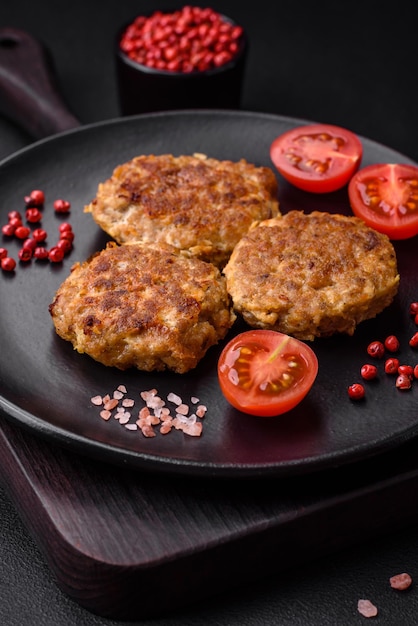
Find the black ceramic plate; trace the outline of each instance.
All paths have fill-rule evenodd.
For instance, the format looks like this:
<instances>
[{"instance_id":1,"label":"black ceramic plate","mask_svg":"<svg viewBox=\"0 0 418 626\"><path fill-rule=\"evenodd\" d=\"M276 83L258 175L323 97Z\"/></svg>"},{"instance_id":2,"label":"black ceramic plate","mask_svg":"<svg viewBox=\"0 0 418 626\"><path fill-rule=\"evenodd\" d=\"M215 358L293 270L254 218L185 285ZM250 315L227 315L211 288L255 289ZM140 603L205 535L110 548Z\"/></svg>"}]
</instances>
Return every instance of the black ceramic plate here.
<instances>
[{"instance_id":1,"label":"black ceramic plate","mask_svg":"<svg viewBox=\"0 0 418 626\"><path fill-rule=\"evenodd\" d=\"M14 274L0 274L0 407L8 418L57 443L94 457L138 468L211 476L260 476L269 474L288 475L316 470L355 461L389 449L418 433L418 387L403 393L395 388L394 379L384 375L367 386L367 400L357 404L347 399L347 385L359 380L359 369L366 360L367 342L395 333L402 342L401 360L415 364L418 356L408 345L408 339L416 329L408 313L408 302L418 299L416 272L418 257L416 239L396 243L401 280L400 291L392 305L375 319L362 323L353 337L340 336L313 343L319 360L319 376L309 395L296 409L278 418L262 419L241 414L229 406L218 389L215 365L223 343L211 349L196 369L187 374L124 372L102 366L85 355L81 355L56 335L47 309L55 291L69 273L71 265L103 247L107 239L82 207L94 197L98 183L108 177L115 166L139 154L160 153L187 154L201 151L215 158L237 160L243 157L256 164L270 166L269 145L278 134L305 122L271 115L236 112L190 111L125 118L84 127L37 143L6 160L0 165L1 223L6 222L9 210L24 210L23 197L36 187L45 190L46 198L43 223L52 244L60 222L52 208L52 200L63 197L72 203L70 218L75 234L75 250L59 265L39 263L19 264ZM193 395L208 407L201 437L190 437L178 430L151 438L128 430L115 419L104 422L90 400L93 395L110 393L121 384L126 385L128 397L136 399L136 413L140 406L140 391L156 387L163 398L172 390L188 402ZM298 191L279 178L281 212L293 209L349 213L346 190L322 196ZM364 166L374 162L410 162L406 157L364 138ZM19 245L3 241L15 256ZM244 326L238 322L232 332L242 331Z\"/></svg>"}]
</instances>

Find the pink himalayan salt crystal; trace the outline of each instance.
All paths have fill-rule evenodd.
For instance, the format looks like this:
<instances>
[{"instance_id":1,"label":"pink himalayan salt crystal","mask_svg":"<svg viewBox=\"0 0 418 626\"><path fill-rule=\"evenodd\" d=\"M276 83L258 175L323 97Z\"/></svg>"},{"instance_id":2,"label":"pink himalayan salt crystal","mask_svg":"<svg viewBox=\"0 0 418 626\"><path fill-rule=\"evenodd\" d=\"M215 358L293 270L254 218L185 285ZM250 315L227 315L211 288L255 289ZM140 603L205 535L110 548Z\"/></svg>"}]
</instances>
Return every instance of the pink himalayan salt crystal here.
<instances>
[{"instance_id":1,"label":"pink himalayan salt crystal","mask_svg":"<svg viewBox=\"0 0 418 626\"><path fill-rule=\"evenodd\" d=\"M389 580L391 587L397 590L401 591L407 589L411 586L412 582L411 576L407 573L403 573L392 576Z\"/></svg>"},{"instance_id":2,"label":"pink himalayan salt crystal","mask_svg":"<svg viewBox=\"0 0 418 626\"><path fill-rule=\"evenodd\" d=\"M358 609L359 613L368 618L376 616L378 612L377 607L369 600L365 599L362 599L358 600Z\"/></svg>"}]
</instances>

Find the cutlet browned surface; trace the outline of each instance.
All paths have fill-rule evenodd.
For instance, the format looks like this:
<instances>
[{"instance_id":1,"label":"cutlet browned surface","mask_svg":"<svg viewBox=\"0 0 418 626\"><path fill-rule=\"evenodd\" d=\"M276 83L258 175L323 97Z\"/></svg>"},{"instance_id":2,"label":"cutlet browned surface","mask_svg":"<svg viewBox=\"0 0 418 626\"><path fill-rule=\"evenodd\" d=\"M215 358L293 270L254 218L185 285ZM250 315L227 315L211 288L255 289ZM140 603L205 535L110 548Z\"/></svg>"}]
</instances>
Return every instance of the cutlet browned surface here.
<instances>
[{"instance_id":1,"label":"cutlet browned surface","mask_svg":"<svg viewBox=\"0 0 418 626\"><path fill-rule=\"evenodd\" d=\"M236 244L254 220L262 220L278 215L277 180L271 169L264 167L258 167L243 160L236 162L208 158L204 155L180 156L167 155L141 155L116 168L109 179L99 184L96 197L84 210L91 213L95 222L119 243L144 242L165 242L181 250L189 251L192 255L221 267L225 264Z\"/></svg>"},{"instance_id":2,"label":"cutlet browned surface","mask_svg":"<svg viewBox=\"0 0 418 626\"><path fill-rule=\"evenodd\" d=\"M81 264L76 264L67 278L58 289L49 308L58 335L71 342L78 352L85 353L105 365L125 369L132 367L147 371L168 369L181 374L194 368L210 347L223 338L235 319L226 289L225 279L215 266L197 259L182 256L172 247L161 245L157 247L140 244L118 246L114 243Z\"/></svg>"},{"instance_id":3,"label":"cutlet browned surface","mask_svg":"<svg viewBox=\"0 0 418 626\"><path fill-rule=\"evenodd\" d=\"M234 307L252 327L275 329L305 340L310 340L320 336L328 336L338 332L352 334L359 322L374 317L391 303L397 291L399 280L395 251L388 238L368 227L358 218L319 212L308 214L298 211L291 211L286 215L255 224L237 245L224 271Z\"/></svg>"}]
</instances>

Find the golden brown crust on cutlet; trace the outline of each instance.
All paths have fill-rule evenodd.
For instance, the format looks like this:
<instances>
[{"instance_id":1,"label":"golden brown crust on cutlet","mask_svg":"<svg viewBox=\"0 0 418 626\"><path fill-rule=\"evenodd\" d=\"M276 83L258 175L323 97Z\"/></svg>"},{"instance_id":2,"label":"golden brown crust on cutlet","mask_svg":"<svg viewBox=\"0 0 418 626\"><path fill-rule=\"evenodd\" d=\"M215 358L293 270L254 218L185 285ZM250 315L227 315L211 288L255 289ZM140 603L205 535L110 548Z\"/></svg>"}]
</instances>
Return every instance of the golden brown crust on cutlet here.
<instances>
[{"instance_id":1,"label":"golden brown crust on cutlet","mask_svg":"<svg viewBox=\"0 0 418 626\"><path fill-rule=\"evenodd\" d=\"M132 367L147 371L169 369L180 374L194 368L210 347L223 338L235 319L226 289L225 280L214 265L180 255L174 248L165 245L156 247L140 244L118 246L114 243L81 264L75 264L70 274L57 291L49 309L58 335L71 342L78 352L87 354L104 365L116 367L123 370Z\"/></svg>"},{"instance_id":2,"label":"golden brown crust on cutlet","mask_svg":"<svg viewBox=\"0 0 418 626\"><path fill-rule=\"evenodd\" d=\"M272 170L266 167L257 167L243 159L238 162L222 161L201 155L175 157L169 154L161 155L141 155L116 168L110 178L99 185L96 197L84 210L91 213L95 222L120 244L141 241L146 243L165 242L181 250L189 251L192 255L221 267L225 264L237 242L255 220L263 220L274 216L278 213L277 180Z\"/></svg>"},{"instance_id":3,"label":"golden brown crust on cutlet","mask_svg":"<svg viewBox=\"0 0 418 626\"><path fill-rule=\"evenodd\" d=\"M398 289L399 280L395 250L387 237L368 227L359 218L316 212L307 215L300 211L292 211L283 216L255 224L237 245L224 271L235 308L251 327L275 329L305 340L340 333L353 334L357 324L375 316L391 303Z\"/></svg>"}]
</instances>

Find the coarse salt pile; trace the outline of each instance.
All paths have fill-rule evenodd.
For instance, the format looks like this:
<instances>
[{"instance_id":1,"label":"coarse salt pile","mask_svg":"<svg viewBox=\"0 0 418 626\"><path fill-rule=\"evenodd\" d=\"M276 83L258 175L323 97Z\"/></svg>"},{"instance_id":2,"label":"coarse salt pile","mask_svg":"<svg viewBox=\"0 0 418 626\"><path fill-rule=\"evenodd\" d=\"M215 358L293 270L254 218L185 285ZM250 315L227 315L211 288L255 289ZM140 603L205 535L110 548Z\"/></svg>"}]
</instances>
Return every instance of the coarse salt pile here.
<instances>
[{"instance_id":1,"label":"coarse salt pile","mask_svg":"<svg viewBox=\"0 0 418 626\"><path fill-rule=\"evenodd\" d=\"M167 395L166 401L158 395L157 389L141 391L139 395L142 401L139 409L134 415L135 400L127 396L127 388L120 384L112 394L96 395L91 398L91 403L95 406L100 408L100 417L107 422L113 417L129 431L140 431L144 437L155 437L157 429L163 435L170 433L172 429L179 430L190 436L201 436L203 427L202 421L207 411L207 407L199 402L198 397L193 397L189 400L196 409L190 413L190 406L184 402L180 396L172 392ZM167 401L171 406L167 406Z\"/></svg>"}]
</instances>

